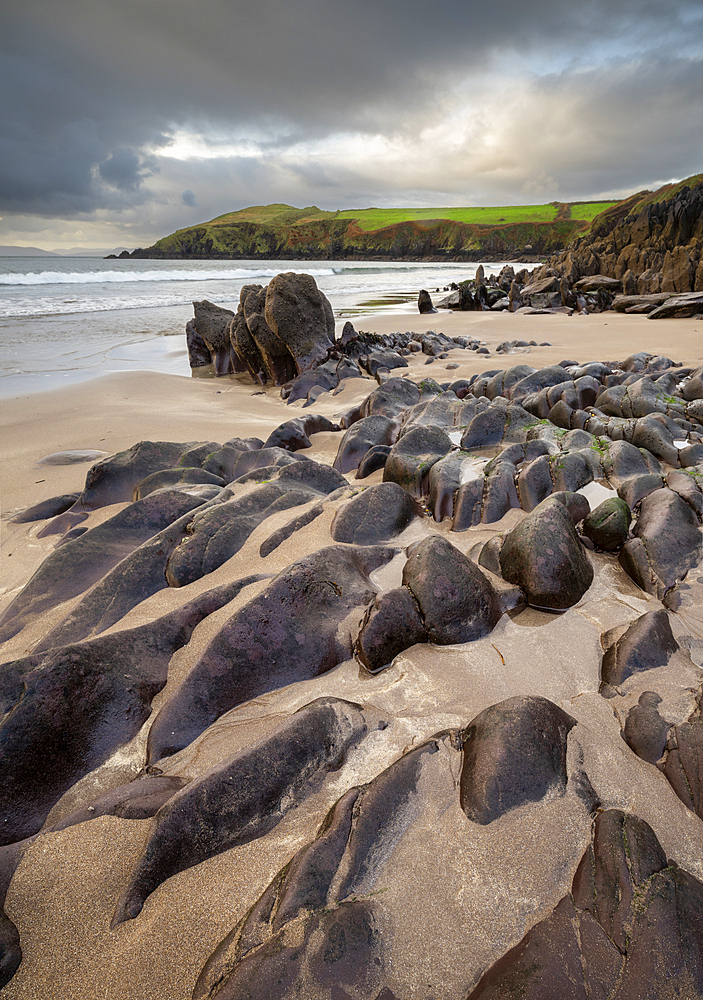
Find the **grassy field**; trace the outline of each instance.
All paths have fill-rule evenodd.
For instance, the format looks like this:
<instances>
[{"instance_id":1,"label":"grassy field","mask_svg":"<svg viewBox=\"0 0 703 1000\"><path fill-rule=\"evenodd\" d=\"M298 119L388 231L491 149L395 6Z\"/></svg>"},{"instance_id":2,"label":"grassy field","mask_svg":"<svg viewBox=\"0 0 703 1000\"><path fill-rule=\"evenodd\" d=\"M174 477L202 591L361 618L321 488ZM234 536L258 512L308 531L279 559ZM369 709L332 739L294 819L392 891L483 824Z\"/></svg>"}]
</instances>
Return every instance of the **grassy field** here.
<instances>
[{"instance_id":1,"label":"grassy field","mask_svg":"<svg viewBox=\"0 0 703 1000\"><path fill-rule=\"evenodd\" d=\"M225 225L244 222L280 226L304 226L311 223L338 220L354 220L361 231L372 232L404 222L434 222L441 220L481 226L493 226L529 223L550 223L561 217L590 222L596 215L617 202L583 202L567 204L556 202L542 205L435 208L375 208L342 210L335 212L323 211L314 206L298 209L282 204L249 207L240 211L225 214L212 220L209 225Z\"/></svg>"}]
</instances>

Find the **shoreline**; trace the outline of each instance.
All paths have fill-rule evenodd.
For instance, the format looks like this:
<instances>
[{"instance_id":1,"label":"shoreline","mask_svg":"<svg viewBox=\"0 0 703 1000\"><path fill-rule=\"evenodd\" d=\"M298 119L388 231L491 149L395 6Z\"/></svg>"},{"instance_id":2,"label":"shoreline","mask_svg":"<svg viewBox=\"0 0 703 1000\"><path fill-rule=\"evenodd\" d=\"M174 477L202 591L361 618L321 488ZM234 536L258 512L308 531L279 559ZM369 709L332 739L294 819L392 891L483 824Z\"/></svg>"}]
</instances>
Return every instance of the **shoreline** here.
<instances>
[{"instance_id":1,"label":"shoreline","mask_svg":"<svg viewBox=\"0 0 703 1000\"><path fill-rule=\"evenodd\" d=\"M556 363L572 355L581 362L585 350L589 355L604 351L609 359L623 359L639 349L657 355L662 354L695 367L703 363L703 315L686 319L647 320L646 316L607 312L585 315L532 315L486 312L455 312L443 310L433 314L420 314L417 310L403 309L403 303L394 303L381 313L363 311L363 299L355 307L342 307L336 311L335 331L338 339L347 320L359 331L387 334L399 331L439 331L451 336L471 336L487 345L491 357L459 351L449 360L456 361L471 374L497 367L511 367L507 360L517 354L535 353L539 366ZM127 334L123 344L102 351L96 342L94 352L99 356L94 367L87 370L80 368L47 372L20 372L0 378L0 402L51 392L99 381L107 375L157 372L181 378L201 380L210 376L192 376L188 361L185 333L168 332L141 340ZM551 346L516 349L512 355L495 354L495 348L504 340L550 341ZM30 379L46 380L46 384L23 388ZM183 307L173 307L182 318L191 312ZM140 368L145 357L157 367ZM99 370L106 360L109 367ZM5 388L12 381L15 387Z\"/></svg>"}]
</instances>

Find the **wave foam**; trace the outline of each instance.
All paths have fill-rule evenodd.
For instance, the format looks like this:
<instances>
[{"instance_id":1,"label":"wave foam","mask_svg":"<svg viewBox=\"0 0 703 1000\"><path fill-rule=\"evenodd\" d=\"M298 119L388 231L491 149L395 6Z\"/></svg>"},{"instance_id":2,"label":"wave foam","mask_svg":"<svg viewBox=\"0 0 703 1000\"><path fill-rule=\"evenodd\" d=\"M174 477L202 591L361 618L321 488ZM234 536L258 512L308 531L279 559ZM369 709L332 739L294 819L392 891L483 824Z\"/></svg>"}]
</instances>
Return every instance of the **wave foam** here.
<instances>
[{"instance_id":1,"label":"wave foam","mask_svg":"<svg viewBox=\"0 0 703 1000\"><path fill-rule=\"evenodd\" d=\"M8 273L0 274L0 285L28 286L33 285L124 283L135 282L190 282L216 280L235 280L263 278L269 278L283 272L283 269L266 269L254 270L235 268L228 270L167 270L131 271L108 270L92 272L69 272L49 271L19 274ZM334 275L333 269L318 269L311 272L319 276Z\"/></svg>"}]
</instances>

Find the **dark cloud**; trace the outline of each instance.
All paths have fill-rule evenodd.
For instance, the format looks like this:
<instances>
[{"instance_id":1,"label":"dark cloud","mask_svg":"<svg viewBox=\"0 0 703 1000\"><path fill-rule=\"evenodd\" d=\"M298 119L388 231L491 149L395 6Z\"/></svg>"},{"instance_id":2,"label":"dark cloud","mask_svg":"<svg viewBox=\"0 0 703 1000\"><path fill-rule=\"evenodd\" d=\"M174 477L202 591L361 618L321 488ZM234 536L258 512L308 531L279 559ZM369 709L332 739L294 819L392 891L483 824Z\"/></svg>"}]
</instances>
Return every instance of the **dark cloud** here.
<instances>
[{"instance_id":1,"label":"dark cloud","mask_svg":"<svg viewBox=\"0 0 703 1000\"><path fill-rule=\"evenodd\" d=\"M295 0L197 0L5 0L0 48L0 211L70 218L99 211L125 214L132 206L149 204L154 222L194 206L193 189L203 210L212 203L209 179L215 172L223 185L213 214L255 200L327 200L343 204L375 194L401 201L513 190L513 201L528 179L585 195L608 187L633 188L661 176L679 176L702 165L700 82L703 65L703 10L699 0L592 0L582 5L556 0L505 0L499 5L451 0ZM367 172L360 156L327 155L340 134L355 134L372 146L377 137L396 143L405 166L389 157L387 169L370 147ZM174 138L183 132L198 133L209 146L208 154L182 165L166 156ZM494 133L493 149L482 150L481 129L459 134L468 113ZM251 153L216 156L219 146L226 152L237 139L255 143ZM447 136L444 179L437 164L442 152L426 136ZM423 150L432 168L425 171L412 159ZM504 74L512 76L513 94L500 92ZM455 119L458 141L449 143Z\"/></svg>"}]
</instances>

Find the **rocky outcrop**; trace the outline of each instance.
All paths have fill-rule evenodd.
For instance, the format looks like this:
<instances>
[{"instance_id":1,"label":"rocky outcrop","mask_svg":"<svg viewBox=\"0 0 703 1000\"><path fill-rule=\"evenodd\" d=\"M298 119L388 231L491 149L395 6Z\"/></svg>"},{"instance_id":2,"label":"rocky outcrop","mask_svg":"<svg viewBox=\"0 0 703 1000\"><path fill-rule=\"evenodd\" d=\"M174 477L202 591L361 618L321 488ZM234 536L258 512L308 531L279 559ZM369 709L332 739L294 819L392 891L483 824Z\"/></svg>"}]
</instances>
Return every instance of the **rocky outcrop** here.
<instances>
[{"instance_id":1,"label":"rocky outcrop","mask_svg":"<svg viewBox=\"0 0 703 1000\"><path fill-rule=\"evenodd\" d=\"M283 385L326 360L330 349L335 343L334 315L329 301L319 289L312 275L289 272L275 276L268 286L243 285L237 314L206 301L194 303L195 317L186 327L187 341L191 368L202 367L211 362L217 376L248 370L254 380L261 383L271 381L277 385Z\"/></svg>"},{"instance_id":2,"label":"rocky outcrop","mask_svg":"<svg viewBox=\"0 0 703 1000\"><path fill-rule=\"evenodd\" d=\"M607 292L625 293L616 307L627 312L651 311L661 304L649 297L659 293L670 296L703 291L703 182L699 174L679 184L666 186L654 193L643 192L622 203L619 211L610 210L597 217L587 235L576 237L565 252L553 257L532 276L544 280L547 275L564 276L576 292L593 289L593 280L608 281ZM703 303L696 299L688 303L688 310L703 311Z\"/></svg>"}]
</instances>

